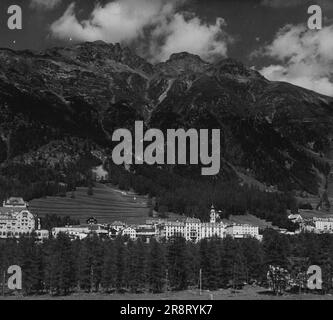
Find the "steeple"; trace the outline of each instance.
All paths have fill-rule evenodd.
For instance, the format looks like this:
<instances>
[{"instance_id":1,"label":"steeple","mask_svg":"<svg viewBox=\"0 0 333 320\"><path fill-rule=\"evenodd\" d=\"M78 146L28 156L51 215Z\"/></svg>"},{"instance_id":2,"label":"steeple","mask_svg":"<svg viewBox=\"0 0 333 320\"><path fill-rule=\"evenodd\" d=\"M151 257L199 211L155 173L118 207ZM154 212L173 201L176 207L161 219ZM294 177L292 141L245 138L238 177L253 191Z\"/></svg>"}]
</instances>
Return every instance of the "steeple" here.
<instances>
[{"instance_id":1,"label":"steeple","mask_svg":"<svg viewBox=\"0 0 333 320\"><path fill-rule=\"evenodd\" d=\"M214 223L215 225L217 217L216 211L214 207L214 205L211 206L210 217L210 223Z\"/></svg>"}]
</instances>

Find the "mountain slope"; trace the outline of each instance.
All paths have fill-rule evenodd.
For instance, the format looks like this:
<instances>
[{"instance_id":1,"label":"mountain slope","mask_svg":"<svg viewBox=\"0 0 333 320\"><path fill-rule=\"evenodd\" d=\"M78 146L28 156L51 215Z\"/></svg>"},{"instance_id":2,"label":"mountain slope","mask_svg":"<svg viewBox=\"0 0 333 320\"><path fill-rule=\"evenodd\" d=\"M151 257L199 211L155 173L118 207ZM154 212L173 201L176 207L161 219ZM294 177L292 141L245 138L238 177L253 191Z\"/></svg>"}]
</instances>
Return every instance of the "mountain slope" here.
<instances>
[{"instance_id":1,"label":"mountain slope","mask_svg":"<svg viewBox=\"0 0 333 320\"><path fill-rule=\"evenodd\" d=\"M111 146L109 137L115 128L123 127L132 128L135 120L143 119L148 127L165 128L219 128L223 131L222 146L222 168L220 176L232 179L240 175L246 175L268 186L272 185L281 190L303 190L315 194L325 186L325 179L331 169L325 154L329 151L333 135L333 99L286 83L270 82L255 71L230 58L212 64L202 61L200 57L186 53L173 54L167 62L152 65L119 44L107 44L103 42L82 43L69 48L54 48L41 52L0 50L0 158L3 175L10 178L9 167L23 155L33 157L29 163L38 162L45 145L70 138L74 145L85 140L84 155L99 147L107 155ZM191 168L180 168L177 172L186 174L193 172ZM65 164L59 170L55 165L55 170L66 176ZM76 165L79 160L73 158L72 165ZM193 167L194 177L197 171Z\"/></svg>"}]
</instances>

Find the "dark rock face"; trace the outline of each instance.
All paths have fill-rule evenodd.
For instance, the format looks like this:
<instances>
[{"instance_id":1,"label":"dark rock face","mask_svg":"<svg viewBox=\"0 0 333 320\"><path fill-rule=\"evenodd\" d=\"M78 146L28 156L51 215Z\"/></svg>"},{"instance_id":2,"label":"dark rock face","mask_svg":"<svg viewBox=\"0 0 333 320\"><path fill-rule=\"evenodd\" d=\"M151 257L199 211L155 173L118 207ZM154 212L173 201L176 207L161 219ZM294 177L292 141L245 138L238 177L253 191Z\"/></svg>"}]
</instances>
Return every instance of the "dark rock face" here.
<instances>
[{"instance_id":1,"label":"dark rock face","mask_svg":"<svg viewBox=\"0 0 333 320\"><path fill-rule=\"evenodd\" d=\"M333 134L333 99L286 83L270 82L255 71L231 59L222 60L214 64L205 63L200 57L186 53L173 54L168 61L154 65L137 56L127 48L102 42L80 44L69 48L54 48L41 52L0 50L0 152L0 161L12 161L16 157L28 154L41 148L52 141L72 137L91 140L104 148L109 145L111 132L116 128L130 126L135 119L144 119L147 127L164 128L212 128L221 129L223 134L222 144L223 164L222 172L228 168L269 185L274 185L282 189L298 189L316 193L330 170L329 161L325 156L330 147Z\"/></svg>"}]
</instances>

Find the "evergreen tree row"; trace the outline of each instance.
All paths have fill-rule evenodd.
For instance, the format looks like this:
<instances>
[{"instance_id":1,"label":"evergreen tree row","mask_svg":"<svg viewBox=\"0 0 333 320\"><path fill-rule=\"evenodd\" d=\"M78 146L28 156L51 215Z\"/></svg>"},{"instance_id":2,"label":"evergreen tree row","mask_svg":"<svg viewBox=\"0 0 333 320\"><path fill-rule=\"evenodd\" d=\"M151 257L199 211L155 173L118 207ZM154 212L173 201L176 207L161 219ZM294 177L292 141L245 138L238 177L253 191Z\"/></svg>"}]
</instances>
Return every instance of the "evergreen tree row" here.
<instances>
[{"instance_id":1,"label":"evergreen tree row","mask_svg":"<svg viewBox=\"0 0 333 320\"><path fill-rule=\"evenodd\" d=\"M158 242L154 239L148 244L139 241L133 242L121 237L115 240L101 239L93 236L83 240L71 241L66 235L59 235L57 239L51 239L41 244L36 242L34 238L23 238L19 240L1 240L0 245L0 270L6 270L11 265L20 265L23 271L23 293L27 295L38 294L67 295L76 292L101 292L106 293L117 292L121 293L126 292L138 293L149 292L157 293L174 290L185 290L191 288L198 288L200 274L203 289L212 290L231 287L238 288L246 284L256 283L265 285L268 266L273 265L285 268L292 272L306 271L311 264L322 266L325 292L331 291L333 272L333 235L302 234L293 237L279 234L270 230L265 232L263 242L252 239L235 239L229 238L204 240L197 244L185 241L182 237L176 237L167 242Z\"/></svg>"}]
</instances>

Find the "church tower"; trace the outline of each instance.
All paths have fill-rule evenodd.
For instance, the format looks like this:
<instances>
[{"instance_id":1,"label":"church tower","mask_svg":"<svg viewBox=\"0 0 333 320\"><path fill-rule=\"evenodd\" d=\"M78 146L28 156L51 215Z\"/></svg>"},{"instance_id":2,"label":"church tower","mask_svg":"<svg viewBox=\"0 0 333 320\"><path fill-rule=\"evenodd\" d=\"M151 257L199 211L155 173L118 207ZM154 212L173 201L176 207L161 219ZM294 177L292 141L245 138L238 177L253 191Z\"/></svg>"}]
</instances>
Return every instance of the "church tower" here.
<instances>
[{"instance_id":1,"label":"church tower","mask_svg":"<svg viewBox=\"0 0 333 320\"><path fill-rule=\"evenodd\" d=\"M211 206L210 217L210 223L214 223L215 225L217 218L217 216L216 211L214 207L214 205Z\"/></svg>"}]
</instances>

